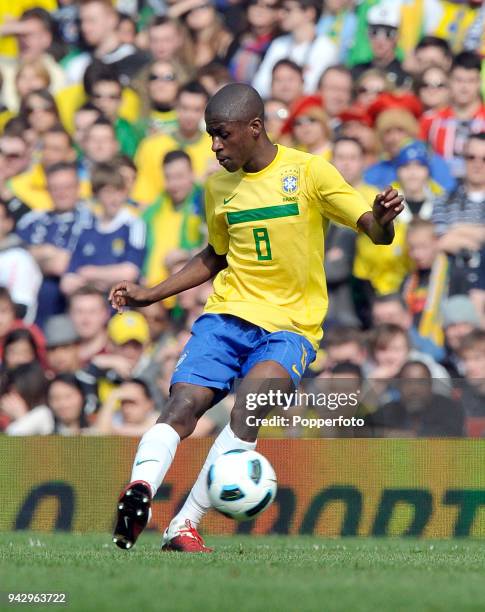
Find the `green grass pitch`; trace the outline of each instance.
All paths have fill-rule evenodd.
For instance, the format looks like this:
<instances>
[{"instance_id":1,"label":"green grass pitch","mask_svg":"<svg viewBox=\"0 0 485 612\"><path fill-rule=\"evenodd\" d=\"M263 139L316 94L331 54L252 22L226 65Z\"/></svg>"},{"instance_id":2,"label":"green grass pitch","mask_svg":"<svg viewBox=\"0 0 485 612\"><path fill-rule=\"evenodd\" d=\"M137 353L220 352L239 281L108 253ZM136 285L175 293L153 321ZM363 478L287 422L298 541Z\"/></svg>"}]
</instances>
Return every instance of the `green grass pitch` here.
<instances>
[{"instance_id":1,"label":"green grass pitch","mask_svg":"<svg viewBox=\"0 0 485 612\"><path fill-rule=\"evenodd\" d=\"M273 537L241 536L208 538L208 543L216 547L216 553L192 555L159 552L159 535L147 532L129 553L116 549L108 534L83 535L16 532L0 534L0 588L3 600L0 606L2 610L29 609L110 612L178 612L229 612L384 611L485 611L485 543L477 540L357 539L325 539L307 536ZM67 592L68 605L6 605L5 595L7 591L24 592Z\"/></svg>"}]
</instances>

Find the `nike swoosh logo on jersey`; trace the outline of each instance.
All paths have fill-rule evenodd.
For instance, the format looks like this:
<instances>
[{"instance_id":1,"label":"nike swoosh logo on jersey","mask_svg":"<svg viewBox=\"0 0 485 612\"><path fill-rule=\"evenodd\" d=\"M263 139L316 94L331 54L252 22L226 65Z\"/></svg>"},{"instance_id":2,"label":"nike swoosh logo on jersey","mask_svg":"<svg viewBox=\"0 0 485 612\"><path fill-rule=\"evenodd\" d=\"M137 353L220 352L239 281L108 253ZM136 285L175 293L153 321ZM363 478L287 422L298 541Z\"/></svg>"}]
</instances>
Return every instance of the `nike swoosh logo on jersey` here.
<instances>
[{"instance_id":1,"label":"nike swoosh logo on jersey","mask_svg":"<svg viewBox=\"0 0 485 612\"><path fill-rule=\"evenodd\" d=\"M226 199L225 197L224 199L224 205L228 204L232 199L236 197L237 193L231 196L231 197Z\"/></svg>"},{"instance_id":2,"label":"nike swoosh logo on jersey","mask_svg":"<svg viewBox=\"0 0 485 612\"><path fill-rule=\"evenodd\" d=\"M144 463L149 462L159 462L159 460L149 459L147 460L139 461L134 465L138 466Z\"/></svg>"}]
</instances>

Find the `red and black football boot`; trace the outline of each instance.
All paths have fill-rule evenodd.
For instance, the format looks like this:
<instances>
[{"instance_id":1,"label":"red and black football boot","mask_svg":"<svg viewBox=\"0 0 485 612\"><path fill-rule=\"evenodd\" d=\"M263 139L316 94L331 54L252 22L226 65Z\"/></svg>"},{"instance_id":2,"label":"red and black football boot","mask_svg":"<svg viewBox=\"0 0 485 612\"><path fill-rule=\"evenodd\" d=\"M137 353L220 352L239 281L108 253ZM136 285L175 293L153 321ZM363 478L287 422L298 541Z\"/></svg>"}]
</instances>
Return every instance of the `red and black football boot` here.
<instances>
[{"instance_id":1,"label":"red and black football boot","mask_svg":"<svg viewBox=\"0 0 485 612\"><path fill-rule=\"evenodd\" d=\"M171 536L169 534L169 528L166 529L162 541L162 551L170 551L194 553L208 553L213 552L212 548L206 546L201 536L195 527L194 528L188 518L185 522L185 527L180 528L175 530Z\"/></svg>"}]
</instances>

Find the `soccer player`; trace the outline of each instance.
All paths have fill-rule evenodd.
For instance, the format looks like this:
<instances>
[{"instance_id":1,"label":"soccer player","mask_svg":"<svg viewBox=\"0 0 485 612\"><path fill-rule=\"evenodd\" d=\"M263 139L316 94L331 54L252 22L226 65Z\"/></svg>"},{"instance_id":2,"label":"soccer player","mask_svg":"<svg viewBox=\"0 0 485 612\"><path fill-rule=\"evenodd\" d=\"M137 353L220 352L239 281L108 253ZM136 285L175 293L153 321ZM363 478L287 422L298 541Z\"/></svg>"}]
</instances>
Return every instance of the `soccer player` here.
<instances>
[{"instance_id":1,"label":"soccer player","mask_svg":"<svg viewBox=\"0 0 485 612\"><path fill-rule=\"evenodd\" d=\"M327 295L323 264L324 232L330 219L365 232L378 244L389 244L394 236L393 219L403 210L402 197L390 188L376 196L372 211L359 194L345 182L337 170L321 157L272 144L265 131L263 102L255 90L246 84L229 84L217 92L208 103L205 114L207 131L212 140L212 149L223 169L209 178L206 185L206 212L208 227L208 246L188 262L183 269L153 288L145 288L130 282L117 283L111 290L110 299L115 308L145 306L199 285L215 277L213 294L208 299L204 314L194 323L191 336L175 368L168 403L157 423L142 437L136 455L130 482L120 496L114 540L120 548L131 548L148 521L150 503L171 464L180 441L192 433L200 416L229 391L235 378L242 378L229 423L214 442L203 467L183 507L164 532L162 549L167 550L209 552L196 528L210 505L206 488L207 470L219 455L233 449L255 449L258 428L246 424L245 393L249 390L291 392L299 382L307 366L314 358L322 333L322 322L327 309ZM267 406L260 406L250 414L262 419L272 408Z\"/></svg>"}]
</instances>

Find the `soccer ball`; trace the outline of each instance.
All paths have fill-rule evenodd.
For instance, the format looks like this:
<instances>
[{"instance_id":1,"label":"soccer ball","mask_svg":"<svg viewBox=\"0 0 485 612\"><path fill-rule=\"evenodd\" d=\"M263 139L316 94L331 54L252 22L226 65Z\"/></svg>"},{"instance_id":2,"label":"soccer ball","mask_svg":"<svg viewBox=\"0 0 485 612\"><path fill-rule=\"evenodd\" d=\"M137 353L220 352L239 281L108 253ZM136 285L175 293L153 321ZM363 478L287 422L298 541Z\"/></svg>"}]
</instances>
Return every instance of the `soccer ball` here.
<instances>
[{"instance_id":1,"label":"soccer ball","mask_svg":"<svg viewBox=\"0 0 485 612\"><path fill-rule=\"evenodd\" d=\"M223 454L210 466L207 477L208 494L213 508L225 516L238 521L252 520L265 510L274 500L277 489L276 475L272 466L265 457L253 450L234 449Z\"/></svg>"}]
</instances>

